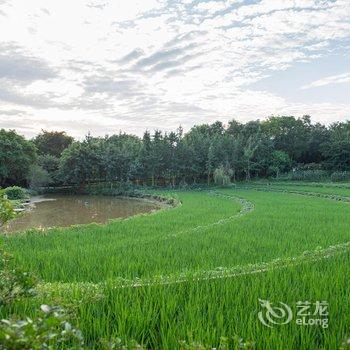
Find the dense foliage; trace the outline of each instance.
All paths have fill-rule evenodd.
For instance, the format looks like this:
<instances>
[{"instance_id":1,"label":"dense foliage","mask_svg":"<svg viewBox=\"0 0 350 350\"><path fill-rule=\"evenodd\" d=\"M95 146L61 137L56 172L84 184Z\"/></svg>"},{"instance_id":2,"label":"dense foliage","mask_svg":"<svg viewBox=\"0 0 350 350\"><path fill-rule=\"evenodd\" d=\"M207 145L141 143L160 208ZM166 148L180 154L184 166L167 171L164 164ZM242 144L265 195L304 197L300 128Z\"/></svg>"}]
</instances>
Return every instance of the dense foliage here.
<instances>
[{"instance_id":1,"label":"dense foliage","mask_svg":"<svg viewBox=\"0 0 350 350\"><path fill-rule=\"evenodd\" d=\"M185 134L181 128L173 132L167 133L156 131L152 134L146 131L142 138L122 133L115 135L95 138L89 135L82 141L75 141L63 132L43 132L31 141L27 141L13 131L0 130L0 185L25 183L34 187L53 185L72 184L82 187L95 182L122 182L131 181L138 184L167 185L191 184L205 181L211 184L216 169L224 168L232 181L260 177L280 177L283 173L294 172L289 176L293 179L324 179L323 173L328 179L331 172L338 172L332 177L335 181L347 178L347 173L350 169L350 122L336 123L327 127L321 124L312 124L308 115L298 119L291 116L271 117L263 121L251 121L244 124L232 119L225 127L221 122L194 126Z\"/></svg>"},{"instance_id":2,"label":"dense foliage","mask_svg":"<svg viewBox=\"0 0 350 350\"><path fill-rule=\"evenodd\" d=\"M18 320L14 319L8 320L5 319L1 320L0 335L0 349L43 350L69 349L74 350L83 349L83 338L81 332L66 321L66 317L62 309L58 307L51 307L47 305L42 305L41 309L43 316L33 319L27 317L25 320Z\"/></svg>"},{"instance_id":3,"label":"dense foliage","mask_svg":"<svg viewBox=\"0 0 350 350\"><path fill-rule=\"evenodd\" d=\"M130 180L137 183L145 183L153 185L174 185L184 183L213 182L215 170L225 169L231 180L248 179L255 177L277 177L292 170L298 173L319 171L329 176L329 172L334 170L345 171L350 169L350 122L339 123L326 127L320 124L312 124L308 116L298 119L291 117L272 117L264 121L254 121L243 124L233 120L225 127L220 121L210 125L206 124L195 126L185 135L180 127L176 132L164 133L156 130L153 135L145 131L142 140L130 135L121 134L103 138L95 138L88 136L83 142L75 142L63 152L60 163L61 178L67 183L83 185L90 182L113 181L125 181ZM334 179L342 178L334 175Z\"/></svg>"},{"instance_id":4,"label":"dense foliage","mask_svg":"<svg viewBox=\"0 0 350 350\"><path fill-rule=\"evenodd\" d=\"M40 134L35 137L33 141L40 155L49 155L53 157L59 158L64 149L66 149L73 141L73 137L69 136L64 132L51 132L43 130Z\"/></svg>"},{"instance_id":5,"label":"dense foliage","mask_svg":"<svg viewBox=\"0 0 350 350\"><path fill-rule=\"evenodd\" d=\"M1 227L1 226L14 217L14 211L13 207L4 190L0 190L0 229Z\"/></svg>"},{"instance_id":6,"label":"dense foliage","mask_svg":"<svg viewBox=\"0 0 350 350\"><path fill-rule=\"evenodd\" d=\"M1 247L0 250L0 307L10 303L18 299L18 298L32 296L34 295L34 288L37 281L35 277L30 273L23 271L22 269L13 267L11 263L12 257L9 253L5 252Z\"/></svg>"},{"instance_id":7,"label":"dense foliage","mask_svg":"<svg viewBox=\"0 0 350 350\"><path fill-rule=\"evenodd\" d=\"M4 189L4 192L9 200L16 200L29 198L29 196L28 191L24 188L17 186L12 186Z\"/></svg>"},{"instance_id":8,"label":"dense foliage","mask_svg":"<svg viewBox=\"0 0 350 350\"><path fill-rule=\"evenodd\" d=\"M36 161L36 153L35 146L31 142L26 140L14 131L7 131L1 128L0 133L0 187L14 184L21 185L26 183L26 176L29 171L30 166Z\"/></svg>"}]
</instances>

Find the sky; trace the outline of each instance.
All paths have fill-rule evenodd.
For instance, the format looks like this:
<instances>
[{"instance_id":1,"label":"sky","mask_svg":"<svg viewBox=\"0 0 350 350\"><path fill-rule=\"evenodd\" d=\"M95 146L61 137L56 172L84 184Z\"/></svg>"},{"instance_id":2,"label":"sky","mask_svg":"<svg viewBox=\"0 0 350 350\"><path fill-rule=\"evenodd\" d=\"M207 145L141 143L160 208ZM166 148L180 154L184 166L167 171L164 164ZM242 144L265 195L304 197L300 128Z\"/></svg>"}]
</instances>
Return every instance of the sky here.
<instances>
[{"instance_id":1,"label":"sky","mask_svg":"<svg viewBox=\"0 0 350 350\"><path fill-rule=\"evenodd\" d=\"M0 128L12 129L29 138L44 130L64 130L74 137L83 138L88 132L96 136L117 133L121 130L141 136L144 130L175 130L180 124L186 131L195 124L219 121L226 123L233 118L242 122L265 118L272 115L311 115L313 122L331 123L350 119L350 0L96 0L62 0L58 1L36 0L0 0Z\"/></svg>"}]
</instances>

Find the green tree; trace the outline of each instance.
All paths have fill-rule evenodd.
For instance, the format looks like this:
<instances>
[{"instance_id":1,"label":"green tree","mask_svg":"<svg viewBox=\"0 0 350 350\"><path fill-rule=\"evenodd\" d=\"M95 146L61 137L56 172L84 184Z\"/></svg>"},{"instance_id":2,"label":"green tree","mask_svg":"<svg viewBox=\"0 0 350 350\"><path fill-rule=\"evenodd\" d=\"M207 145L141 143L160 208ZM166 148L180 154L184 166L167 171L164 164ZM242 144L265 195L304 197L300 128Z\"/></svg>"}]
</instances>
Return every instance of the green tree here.
<instances>
[{"instance_id":1,"label":"green tree","mask_svg":"<svg viewBox=\"0 0 350 350\"><path fill-rule=\"evenodd\" d=\"M173 187L175 186L176 180L176 179L179 175L179 170L180 170L178 166L181 160L177 158L178 154L177 150L179 145L180 139L178 134L174 132L170 132L168 136L165 137L165 150L164 155L166 162L166 176Z\"/></svg>"},{"instance_id":2,"label":"green tree","mask_svg":"<svg viewBox=\"0 0 350 350\"><path fill-rule=\"evenodd\" d=\"M323 151L325 145L328 141L330 137L330 130L325 126L319 123L310 126L310 130L307 142L307 152L303 155L302 160L303 163L310 163L321 164L325 159Z\"/></svg>"},{"instance_id":3,"label":"green tree","mask_svg":"<svg viewBox=\"0 0 350 350\"><path fill-rule=\"evenodd\" d=\"M155 185L155 179L159 180L160 179L166 177L166 161L167 141L167 137L162 135L161 131L156 130L153 137L151 145L151 157L153 169L153 173L152 184Z\"/></svg>"},{"instance_id":4,"label":"green tree","mask_svg":"<svg viewBox=\"0 0 350 350\"><path fill-rule=\"evenodd\" d=\"M252 136L250 136L246 143L244 147L242 161L243 165L243 169L245 173L245 177L246 181L251 179L252 172L254 168L254 160L256 151L258 148L258 141L256 137Z\"/></svg>"},{"instance_id":5,"label":"green tree","mask_svg":"<svg viewBox=\"0 0 350 350\"><path fill-rule=\"evenodd\" d=\"M209 161L209 147L210 149L212 131L209 125L205 124L193 127L184 137L184 141L189 150L191 159L191 165L189 169L189 174L192 176L194 183L195 181L210 177L211 168L208 167Z\"/></svg>"},{"instance_id":6,"label":"green tree","mask_svg":"<svg viewBox=\"0 0 350 350\"><path fill-rule=\"evenodd\" d=\"M152 180L152 185L154 185L155 169L155 163L153 158L152 147L151 134L147 131L146 131L143 136L142 141L142 146L139 153L138 161L140 165L139 170L139 175L142 179L146 181L151 178Z\"/></svg>"},{"instance_id":7,"label":"green tree","mask_svg":"<svg viewBox=\"0 0 350 350\"><path fill-rule=\"evenodd\" d=\"M52 183L52 179L49 173L42 167L39 165L35 164L30 167L29 173L27 177L27 182L28 180L29 187L36 190L47 186L51 183Z\"/></svg>"},{"instance_id":8,"label":"green tree","mask_svg":"<svg viewBox=\"0 0 350 350\"><path fill-rule=\"evenodd\" d=\"M60 181L58 172L59 168L60 159L56 157L49 154L45 154L43 155L39 155L38 158L37 162L39 166L43 168L49 174L51 178L53 183L59 183Z\"/></svg>"},{"instance_id":9,"label":"green tree","mask_svg":"<svg viewBox=\"0 0 350 350\"><path fill-rule=\"evenodd\" d=\"M136 174L136 170L137 166L136 161L141 148L141 140L136 136L124 134L117 135L114 135L106 139L102 156L103 158L103 162L102 166L106 173L106 177L108 181L127 181L134 178Z\"/></svg>"},{"instance_id":10,"label":"green tree","mask_svg":"<svg viewBox=\"0 0 350 350\"><path fill-rule=\"evenodd\" d=\"M36 152L34 144L18 134L14 130L7 131L1 128L0 133L0 186L15 185L25 185L27 176L31 165L36 162Z\"/></svg>"},{"instance_id":11,"label":"green tree","mask_svg":"<svg viewBox=\"0 0 350 350\"><path fill-rule=\"evenodd\" d=\"M226 133L233 137L238 138L242 133L244 126L244 125L234 119L231 119L233 120L229 121Z\"/></svg>"},{"instance_id":12,"label":"green tree","mask_svg":"<svg viewBox=\"0 0 350 350\"><path fill-rule=\"evenodd\" d=\"M243 164L244 140L243 136L237 128L233 133L232 127L231 129L230 125L222 139L222 145L220 148L221 152L226 154L227 163L227 167L232 170L233 178L234 181L241 176L241 174L243 171Z\"/></svg>"},{"instance_id":13,"label":"green tree","mask_svg":"<svg viewBox=\"0 0 350 350\"><path fill-rule=\"evenodd\" d=\"M280 174L281 173L286 172L290 170L292 163L292 162L289 156L286 152L280 151L275 151L277 150L273 151L269 166L269 173L270 173L274 174L277 178Z\"/></svg>"},{"instance_id":14,"label":"green tree","mask_svg":"<svg viewBox=\"0 0 350 350\"><path fill-rule=\"evenodd\" d=\"M279 117L271 117L266 121L262 122L263 133L264 132L273 140L276 150L287 152L291 159L297 162L302 162L303 158L308 151L308 141L310 136L311 124L309 115L298 119L292 116L283 116Z\"/></svg>"},{"instance_id":15,"label":"green tree","mask_svg":"<svg viewBox=\"0 0 350 350\"><path fill-rule=\"evenodd\" d=\"M325 163L328 168L334 170L350 170L350 121L342 123L337 123L333 124L330 128L330 137L328 141L324 143L323 154L325 158Z\"/></svg>"},{"instance_id":16,"label":"green tree","mask_svg":"<svg viewBox=\"0 0 350 350\"><path fill-rule=\"evenodd\" d=\"M59 158L64 150L74 141L73 137L67 135L64 131L60 132L56 131L51 131L53 132L42 130L42 132L33 139L33 141L37 148L39 154L44 155L48 154L57 158Z\"/></svg>"},{"instance_id":17,"label":"green tree","mask_svg":"<svg viewBox=\"0 0 350 350\"><path fill-rule=\"evenodd\" d=\"M174 152L174 159L172 163L172 168L177 177L179 183L185 183L190 180L191 176L192 176L191 172L192 162L192 154L191 150L189 146L184 139L183 135L183 131L180 126L177 131L177 138L175 147Z\"/></svg>"},{"instance_id":18,"label":"green tree","mask_svg":"<svg viewBox=\"0 0 350 350\"><path fill-rule=\"evenodd\" d=\"M82 191L86 184L95 181L100 181L101 179L105 179L105 170L102 166L103 162L103 141L99 138L94 138L88 135L83 142L73 142L68 148L63 151L60 161L59 169L60 175L65 183L78 185Z\"/></svg>"}]
</instances>

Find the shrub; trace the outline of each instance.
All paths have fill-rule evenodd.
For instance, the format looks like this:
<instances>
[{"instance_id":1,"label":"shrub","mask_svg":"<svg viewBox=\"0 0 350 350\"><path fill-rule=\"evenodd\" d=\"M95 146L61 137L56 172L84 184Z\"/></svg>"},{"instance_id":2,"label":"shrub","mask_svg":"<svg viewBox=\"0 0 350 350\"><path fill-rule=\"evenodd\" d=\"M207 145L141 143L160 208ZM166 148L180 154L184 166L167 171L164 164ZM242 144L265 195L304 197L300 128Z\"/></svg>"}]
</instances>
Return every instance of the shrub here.
<instances>
[{"instance_id":1,"label":"shrub","mask_svg":"<svg viewBox=\"0 0 350 350\"><path fill-rule=\"evenodd\" d=\"M185 179L181 179L181 180L178 185L178 188L182 190L186 190L190 187L189 186Z\"/></svg>"},{"instance_id":2,"label":"shrub","mask_svg":"<svg viewBox=\"0 0 350 350\"><path fill-rule=\"evenodd\" d=\"M217 186L226 187L230 184L230 176L229 171L225 170L226 169L222 166L221 166L215 170L214 173L214 182Z\"/></svg>"},{"instance_id":3,"label":"shrub","mask_svg":"<svg viewBox=\"0 0 350 350\"><path fill-rule=\"evenodd\" d=\"M306 181L323 181L329 179L329 174L327 171L323 170L296 170L292 172L290 172L279 177L278 179L283 180L287 180Z\"/></svg>"},{"instance_id":4,"label":"shrub","mask_svg":"<svg viewBox=\"0 0 350 350\"><path fill-rule=\"evenodd\" d=\"M11 203L8 199L6 194L4 190L0 190L0 226L4 224L15 216L15 215L12 204Z\"/></svg>"},{"instance_id":5,"label":"shrub","mask_svg":"<svg viewBox=\"0 0 350 350\"><path fill-rule=\"evenodd\" d=\"M83 349L84 342L81 332L65 320L65 313L58 307L50 307L42 304L41 309L43 316L35 319L27 318L24 320L17 320L13 319L9 320L1 319L0 338L0 349L14 349L33 350L73 349L71 350Z\"/></svg>"},{"instance_id":6,"label":"shrub","mask_svg":"<svg viewBox=\"0 0 350 350\"><path fill-rule=\"evenodd\" d=\"M339 349L342 350L350 350L350 338L345 338L341 345Z\"/></svg>"},{"instance_id":7,"label":"shrub","mask_svg":"<svg viewBox=\"0 0 350 350\"><path fill-rule=\"evenodd\" d=\"M46 305L42 305L41 310L44 316L34 319L27 317L23 320L18 320L14 318L8 319L2 319L0 322L0 350L11 349L33 350L54 349L83 349L83 339L80 330L73 328L70 323L65 320L65 314L61 308L57 307L50 307ZM6 304L10 304L14 301L24 297L31 297L35 295L34 290L38 280L31 274L16 268L12 268L10 263L12 256L0 249L0 308Z\"/></svg>"},{"instance_id":8,"label":"shrub","mask_svg":"<svg viewBox=\"0 0 350 350\"><path fill-rule=\"evenodd\" d=\"M233 337L220 337L220 342L218 347L210 345L205 345L201 342L193 341L192 334L189 334L190 339L188 342L184 340L179 342L179 348L182 350L212 350L216 349L223 350L227 350L231 349L233 350L244 349L251 350L255 348L255 343L252 341L248 341L246 343L243 339L236 335Z\"/></svg>"},{"instance_id":9,"label":"shrub","mask_svg":"<svg viewBox=\"0 0 350 350\"><path fill-rule=\"evenodd\" d=\"M331 180L332 182L349 181L350 179L350 171L336 171L331 174Z\"/></svg>"},{"instance_id":10,"label":"shrub","mask_svg":"<svg viewBox=\"0 0 350 350\"><path fill-rule=\"evenodd\" d=\"M99 194L109 196L107 195L114 196L125 196L136 197L142 194L141 193L138 186L134 185L132 182L128 181L127 182L109 183L103 183L89 184L86 188L86 192L91 195L97 195Z\"/></svg>"},{"instance_id":11,"label":"shrub","mask_svg":"<svg viewBox=\"0 0 350 350\"><path fill-rule=\"evenodd\" d=\"M26 189L18 186L11 186L13 187L8 187L4 190L6 195L7 195L7 198L11 200L26 199L29 197L28 192Z\"/></svg>"},{"instance_id":12,"label":"shrub","mask_svg":"<svg viewBox=\"0 0 350 350\"><path fill-rule=\"evenodd\" d=\"M311 171L319 170L323 170L322 165L321 163L307 163L305 164L298 164L298 170L313 170Z\"/></svg>"},{"instance_id":13,"label":"shrub","mask_svg":"<svg viewBox=\"0 0 350 350\"><path fill-rule=\"evenodd\" d=\"M12 267L10 261L12 260L12 256L4 251L0 247L0 306L10 303L19 298L23 297L34 296L34 288L37 282L37 280L32 274L25 272L20 269Z\"/></svg>"},{"instance_id":14,"label":"shrub","mask_svg":"<svg viewBox=\"0 0 350 350\"><path fill-rule=\"evenodd\" d=\"M101 350L147 350L143 346L139 344L134 340L128 341L125 343L119 338L113 338L109 340L103 339L100 340Z\"/></svg>"}]
</instances>

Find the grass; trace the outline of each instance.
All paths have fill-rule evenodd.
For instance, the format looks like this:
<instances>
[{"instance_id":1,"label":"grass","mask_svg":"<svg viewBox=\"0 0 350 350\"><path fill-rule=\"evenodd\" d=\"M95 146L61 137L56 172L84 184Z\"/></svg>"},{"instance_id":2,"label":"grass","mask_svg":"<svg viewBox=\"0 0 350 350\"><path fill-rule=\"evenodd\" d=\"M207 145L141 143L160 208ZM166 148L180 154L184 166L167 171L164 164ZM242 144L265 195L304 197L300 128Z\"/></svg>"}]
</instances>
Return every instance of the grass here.
<instances>
[{"instance_id":1,"label":"grass","mask_svg":"<svg viewBox=\"0 0 350 350\"><path fill-rule=\"evenodd\" d=\"M9 236L6 240L7 249L14 253L16 264L36 272L42 280L42 292L35 301L24 300L0 310L0 316L32 314L39 303L51 304L55 302L73 305L75 324L82 329L90 348L98 349L100 338L120 337L125 341L133 339L151 349L178 349L180 340L199 341L209 346L218 346L221 337L239 336L246 340L254 341L258 349L336 349L346 335L350 333L350 287L348 280L350 269L350 252L344 248L336 254L321 253L323 259L303 259L303 263L295 264L290 258L317 254L327 247L350 241L350 226L349 203L323 198L276 192L262 192L251 189L222 189L212 192L160 192L163 194L176 197L182 202L181 206L149 215L114 221L106 225L92 225L52 230L45 234L35 232ZM257 315L260 310L259 299L289 303L294 309L297 301L327 300L329 304L329 329L318 326L299 326L293 323L270 329L260 324ZM225 271L235 270L239 266L247 271L252 267L267 266L268 271L229 278L205 279L215 272L225 276ZM153 283L130 288L120 278L137 283L144 281ZM272 268L275 258L285 262L282 268ZM163 280L176 281L181 279L182 283L159 284ZM63 282L68 283L68 288L61 288ZM242 210L242 204L248 206L248 210ZM237 197L245 199L237 202Z\"/></svg>"},{"instance_id":2,"label":"grass","mask_svg":"<svg viewBox=\"0 0 350 350\"><path fill-rule=\"evenodd\" d=\"M293 190L297 191L319 193L333 195L337 195L341 196L350 197L350 183L318 183L296 182L267 182L258 181L248 184L249 187L256 188L267 188L272 190L276 189L283 190Z\"/></svg>"}]
</instances>

